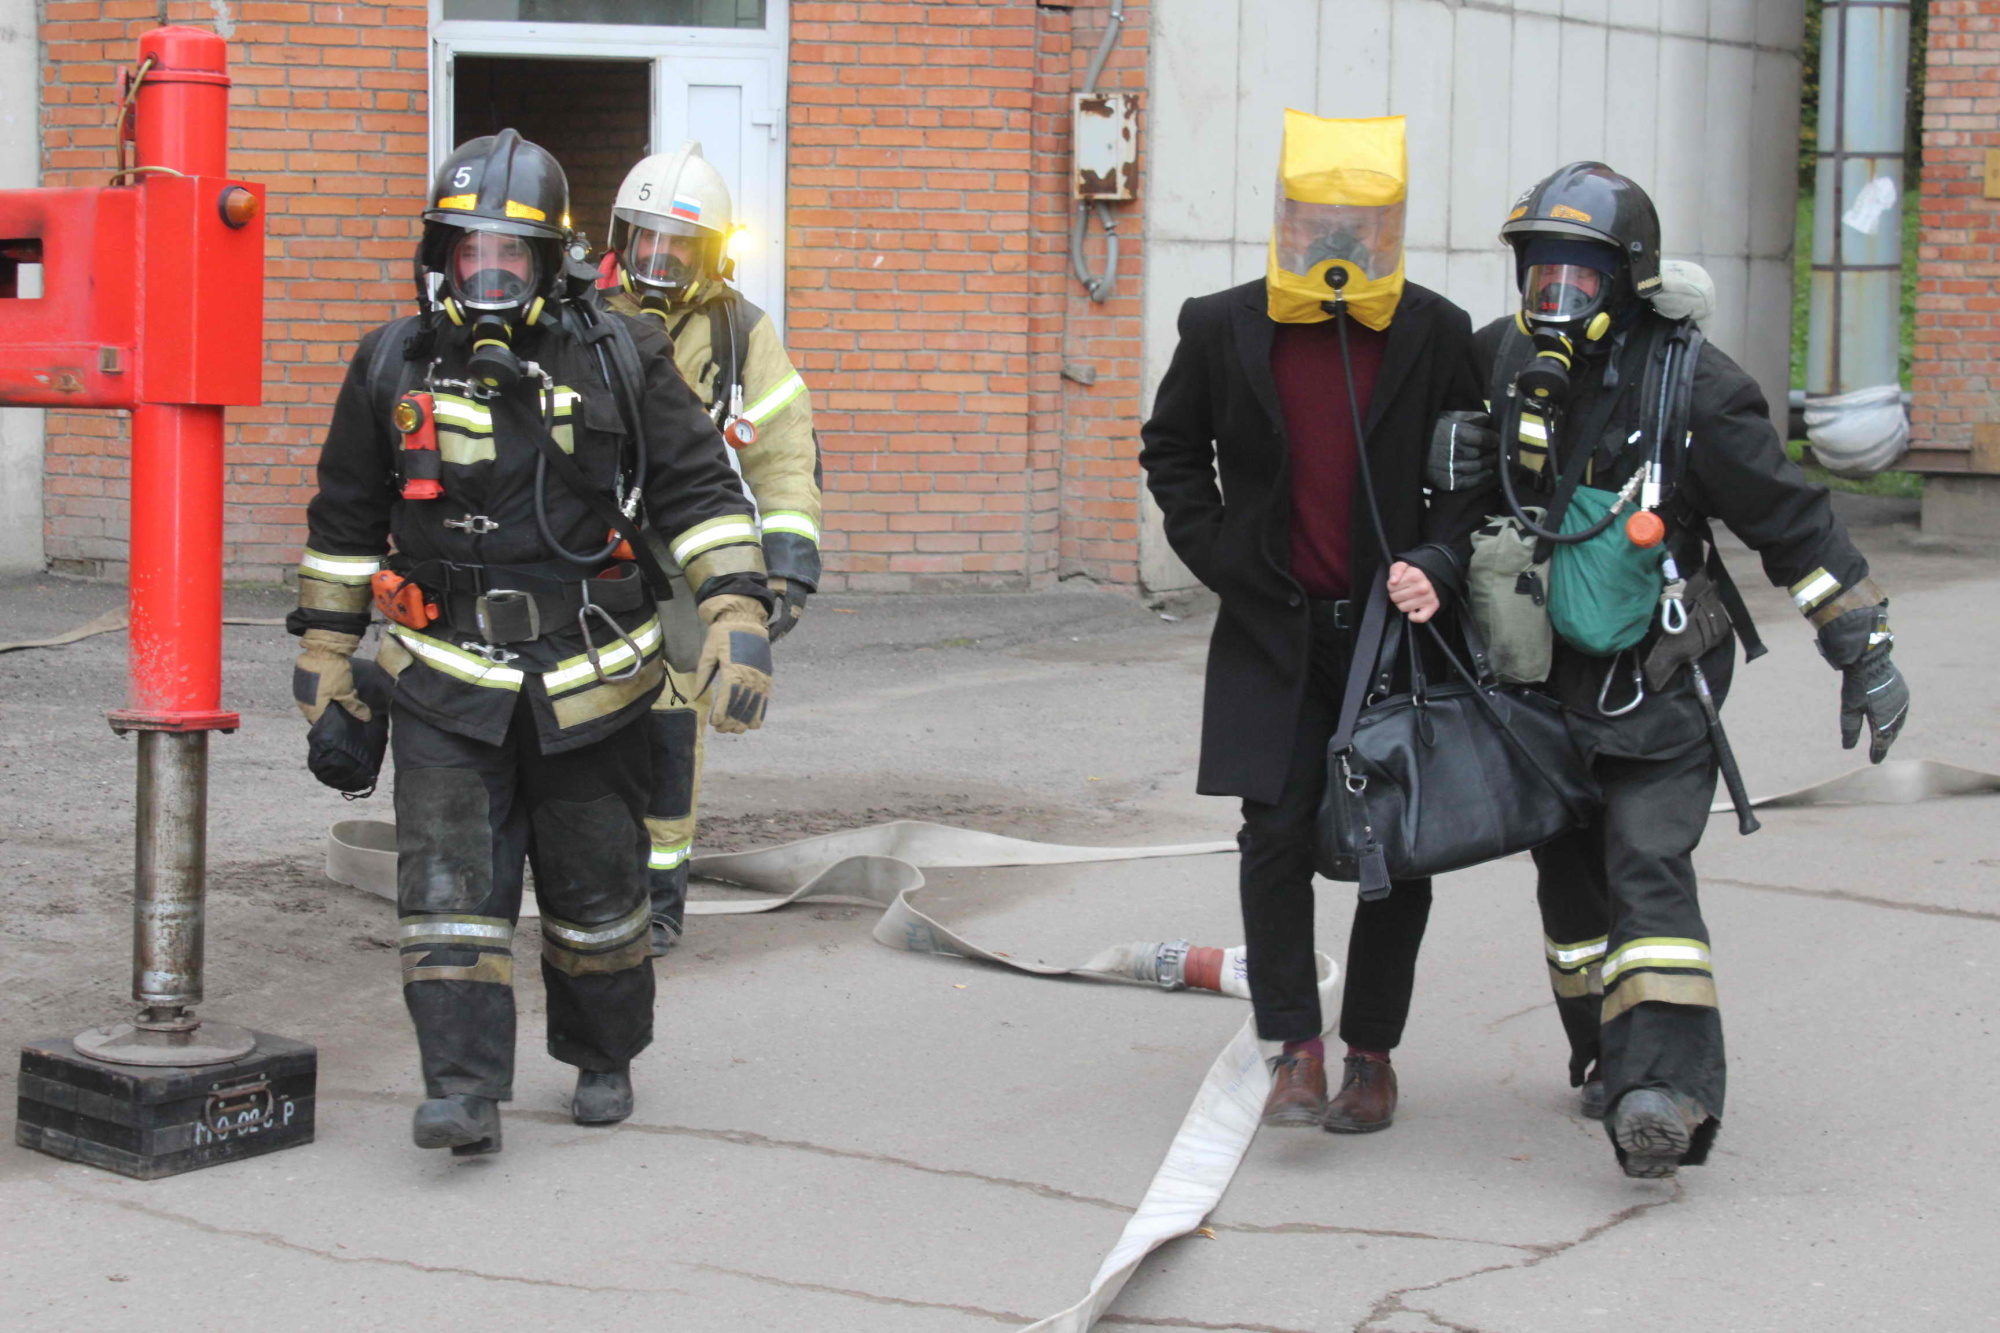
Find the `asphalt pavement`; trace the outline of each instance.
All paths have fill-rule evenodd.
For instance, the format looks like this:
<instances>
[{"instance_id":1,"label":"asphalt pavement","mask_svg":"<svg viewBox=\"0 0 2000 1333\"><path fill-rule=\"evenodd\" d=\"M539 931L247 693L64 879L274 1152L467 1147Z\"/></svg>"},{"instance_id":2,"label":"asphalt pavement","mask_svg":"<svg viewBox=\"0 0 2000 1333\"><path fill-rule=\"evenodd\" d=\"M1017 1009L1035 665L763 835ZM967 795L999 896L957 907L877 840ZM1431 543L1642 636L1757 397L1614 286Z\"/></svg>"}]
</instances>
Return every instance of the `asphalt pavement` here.
<instances>
[{"instance_id":1,"label":"asphalt pavement","mask_svg":"<svg viewBox=\"0 0 2000 1333\"><path fill-rule=\"evenodd\" d=\"M501 1155L462 1163L409 1145L416 1051L397 989L392 906L322 875L325 827L338 818L389 817L384 797L350 805L306 777L283 630L253 623L225 631L226 693L245 727L214 741L207 1013L319 1046L318 1141L306 1147L147 1184L0 1145L0 1325L31 1329L566 1327L895 1333L1016 1327L1077 1300L1148 1182L1211 1058L1245 1017L1240 1001L1025 975L879 947L863 908L813 905L757 917L700 918L661 969L657 1042L635 1066L639 1112L617 1129L579 1129L565 1115L571 1073L543 1053L538 973L521 967L519 1074ZM1147 1262L1103 1325L1300 1333L1532 1333L1967 1329L1999 1326L1991 1257L2000 1226L1995 944L2000 942L2000 796L1770 812L1751 839L1718 815L1698 856L1732 1061L1727 1115L1712 1161L1669 1184L1625 1180L1598 1126L1578 1116L1545 978L1530 866L1520 857L1441 879L1409 1034L1396 1055L1405 1100L1395 1128L1371 1137L1263 1133L1204 1235L1172 1243ZM1230 838L1234 806L1192 794L1203 653L1213 611L1198 598L1155 609L1119 593L1067 586L1041 595L819 598L779 655L779 694L763 733L711 738L705 849L742 848L889 818L923 818L1051 841L1128 844ZM123 633L0 657L0 1037L15 1045L121 1017L128 959L133 748L102 721L122 697ZM987 947L1066 964L1128 939L1237 943L1233 856L932 873L924 907ZM1896 754L2000 772L2000 554L1924 543L1877 506L1853 511L1887 588L1916 706ZM1772 653L1739 673L1726 717L1753 792L1780 792L1855 768L1836 738L1837 684L1786 601L1737 556ZM118 587L42 579L0 588L0 641L57 632L120 604ZM1342 957L1352 889L1322 885L1318 946ZM288 594L235 588L232 615L279 618Z\"/></svg>"}]
</instances>

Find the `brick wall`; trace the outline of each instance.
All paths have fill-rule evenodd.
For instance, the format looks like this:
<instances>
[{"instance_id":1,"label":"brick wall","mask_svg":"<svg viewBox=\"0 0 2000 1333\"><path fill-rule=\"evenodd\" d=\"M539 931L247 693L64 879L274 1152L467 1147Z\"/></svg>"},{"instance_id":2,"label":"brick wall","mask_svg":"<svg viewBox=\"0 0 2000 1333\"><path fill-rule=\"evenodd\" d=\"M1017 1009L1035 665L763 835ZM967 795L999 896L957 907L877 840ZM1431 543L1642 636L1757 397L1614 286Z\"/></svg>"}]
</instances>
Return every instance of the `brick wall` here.
<instances>
[{"instance_id":1,"label":"brick wall","mask_svg":"<svg viewBox=\"0 0 2000 1333\"><path fill-rule=\"evenodd\" d=\"M1109 0L1034 3L1030 0L795 0L791 10L788 339L815 392L826 456L828 586L840 589L1035 588L1072 574L1131 586L1137 581L1140 205L1116 205L1122 241L1118 296L1094 305L1069 273L1069 99L1104 28ZM228 411L226 561L230 578L282 580L296 560L318 444L352 348L364 330L409 308L409 261L426 185L427 8L421 3L330 4L172 0L170 20L221 26L232 44L232 169L269 185L266 405ZM111 169L116 72L160 13L155 0L48 0L43 21L45 181L50 185L97 183ZM47 543L53 566L69 572L123 577L128 431L120 413L51 413L48 444ZM1122 43L1101 84L1108 91L1144 88L1149 7L1132 2ZM1096 372L1091 386L1062 378L1065 363Z\"/></svg>"},{"instance_id":2,"label":"brick wall","mask_svg":"<svg viewBox=\"0 0 2000 1333\"><path fill-rule=\"evenodd\" d=\"M409 305L409 263L427 179L427 9L423 3L320 4L247 2L222 6L176 0L165 7L170 21L218 27L231 41L231 170L267 184L266 385L263 407L227 409L225 559L229 578L282 579L296 562L319 442L349 358L362 332ZM139 34L158 23L161 7L155 0L48 0L42 17L45 185L101 184L111 169L118 68L132 60ZM58 571L124 577L129 436L125 413L52 413L47 420L46 551Z\"/></svg>"},{"instance_id":3,"label":"brick wall","mask_svg":"<svg viewBox=\"0 0 2000 1333\"><path fill-rule=\"evenodd\" d=\"M1135 583L1137 530L1138 236L1123 247L1123 297L1095 310L1068 273L1068 96L1102 28L1106 3L799 1L792 6L788 339L815 393L826 459L829 586L889 590L944 587L1031 588L1071 574ZM1107 88L1138 87L1145 64L1146 13L1136 5ZM1060 378L1064 360L1095 366L1099 382L1089 388Z\"/></svg>"},{"instance_id":4,"label":"brick wall","mask_svg":"<svg viewBox=\"0 0 2000 1333\"><path fill-rule=\"evenodd\" d=\"M2000 431L2000 373L1994 369L2000 330L2000 201L1982 197L1986 152L2000 148L2000 0L1933 0L1930 8L1923 138L1922 222L1912 392L1912 450L1908 466L1922 470L1964 471L1974 466L1972 451L1981 426ZM1980 469L2000 471L2000 446L1985 443Z\"/></svg>"}]
</instances>

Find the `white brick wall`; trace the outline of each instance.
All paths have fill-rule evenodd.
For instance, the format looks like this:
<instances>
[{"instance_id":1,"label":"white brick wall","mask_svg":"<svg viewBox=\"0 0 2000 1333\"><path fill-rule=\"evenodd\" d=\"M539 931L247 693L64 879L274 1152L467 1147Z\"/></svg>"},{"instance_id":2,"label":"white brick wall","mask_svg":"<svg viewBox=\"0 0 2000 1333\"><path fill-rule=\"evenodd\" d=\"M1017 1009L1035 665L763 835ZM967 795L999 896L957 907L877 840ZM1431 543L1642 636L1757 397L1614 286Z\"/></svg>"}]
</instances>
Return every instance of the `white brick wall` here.
<instances>
[{"instance_id":1,"label":"white brick wall","mask_svg":"<svg viewBox=\"0 0 2000 1333\"><path fill-rule=\"evenodd\" d=\"M1513 308L1512 268L1496 231L1514 197L1565 161L1596 157L1642 182L1661 209L1666 254L1703 262L1716 277L1720 306L1707 331L1782 403L1789 383L1790 257L1796 196L1795 154L1803 0L1155 0L1147 140L1142 145L1147 196L1146 404L1173 353L1175 315L1184 299L1262 274L1284 107L1331 116L1407 115L1410 147L1409 276L1459 301L1480 324ZM1142 532L1142 576L1150 588L1189 584L1151 521Z\"/></svg>"}]
</instances>

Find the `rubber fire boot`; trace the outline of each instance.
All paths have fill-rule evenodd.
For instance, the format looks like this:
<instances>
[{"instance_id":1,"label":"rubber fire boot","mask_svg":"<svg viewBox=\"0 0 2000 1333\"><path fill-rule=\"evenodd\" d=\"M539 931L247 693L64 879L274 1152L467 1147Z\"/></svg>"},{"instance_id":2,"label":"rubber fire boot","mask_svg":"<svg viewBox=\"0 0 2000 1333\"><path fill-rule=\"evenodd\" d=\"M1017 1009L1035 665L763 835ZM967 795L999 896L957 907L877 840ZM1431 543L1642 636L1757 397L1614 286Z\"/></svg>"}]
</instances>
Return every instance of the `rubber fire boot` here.
<instances>
[{"instance_id":1,"label":"rubber fire boot","mask_svg":"<svg viewBox=\"0 0 2000 1333\"><path fill-rule=\"evenodd\" d=\"M1305 1049L1272 1057L1273 1085L1262 1112L1262 1124L1267 1127L1280 1128L1310 1127L1318 1123L1325 1112L1327 1092L1323 1058Z\"/></svg>"},{"instance_id":2,"label":"rubber fire boot","mask_svg":"<svg viewBox=\"0 0 2000 1333\"><path fill-rule=\"evenodd\" d=\"M573 1120L580 1125L605 1125L618 1123L630 1116L634 1109L634 1093L630 1073L628 1068L615 1071L579 1070L572 1106Z\"/></svg>"},{"instance_id":3,"label":"rubber fire boot","mask_svg":"<svg viewBox=\"0 0 2000 1333\"><path fill-rule=\"evenodd\" d=\"M413 1141L419 1148L430 1149L449 1147L454 1156L466 1157L499 1152L503 1146L499 1104L493 1099L475 1095L455 1094L424 1101L415 1112L412 1129Z\"/></svg>"},{"instance_id":4,"label":"rubber fire boot","mask_svg":"<svg viewBox=\"0 0 2000 1333\"><path fill-rule=\"evenodd\" d=\"M1367 1133L1391 1127L1398 1100L1398 1087L1395 1073L1387 1057L1376 1053L1350 1054L1343 1059L1343 1079L1338 1092L1328 1106L1322 1125L1327 1131L1337 1133Z\"/></svg>"},{"instance_id":5,"label":"rubber fire boot","mask_svg":"<svg viewBox=\"0 0 2000 1333\"><path fill-rule=\"evenodd\" d=\"M1595 1120L1602 1120L1606 1113L1606 1091L1602 1079L1594 1073L1581 1086L1579 1094L1579 1110L1584 1117Z\"/></svg>"},{"instance_id":6,"label":"rubber fire boot","mask_svg":"<svg viewBox=\"0 0 2000 1333\"><path fill-rule=\"evenodd\" d=\"M1686 1101L1660 1089L1638 1088L1623 1095L1610 1118L1610 1130L1625 1174L1630 1178L1659 1179L1674 1177L1681 1161L1690 1148L1693 1131L1703 1120Z\"/></svg>"}]
</instances>

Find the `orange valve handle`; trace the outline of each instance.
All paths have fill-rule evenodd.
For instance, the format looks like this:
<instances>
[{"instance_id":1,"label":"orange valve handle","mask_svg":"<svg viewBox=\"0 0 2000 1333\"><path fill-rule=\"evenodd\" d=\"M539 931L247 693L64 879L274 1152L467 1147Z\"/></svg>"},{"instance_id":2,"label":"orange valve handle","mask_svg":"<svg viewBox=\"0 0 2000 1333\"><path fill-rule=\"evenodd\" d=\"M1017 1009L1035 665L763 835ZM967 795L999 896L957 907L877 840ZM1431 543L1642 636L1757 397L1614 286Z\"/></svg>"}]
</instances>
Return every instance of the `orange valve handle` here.
<instances>
[{"instance_id":1,"label":"orange valve handle","mask_svg":"<svg viewBox=\"0 0 2000 1333\"><path fill-rule=\"evenodd\" d=\"M402 484L401 495L406 500L435 500L443 494L441 482L441 459L436 436L434 397L428 392L418 391L405 394L397 401L392 413L392 423L403 437Z\"/></svg>"},{"instance_id":2,"label":"orange valve handle","mask_svg":"<svg viewBox=\"0 0 2000 1333\"><path fill-rule=\"evenodd\" d=\"M394 571L382 568L371 577L371 590L375 606L388 620L412 629L424 629L440 616L437 604L428 601L421 586Z\"/></svg>"},{"instance_id":3,"label":"orange valve handle","mask_svg":"<svg viewBox=\"0 0 2000 1333\"><path fill-rule=\"evenodd\" d=\"M1631 515L1626 522L1626 534L1629 541L1635 546L1643 549L1658 546L1666 537L1666 526L1663 520L1655 511L1641 510Z\"/></svg>"}]
</instances>

